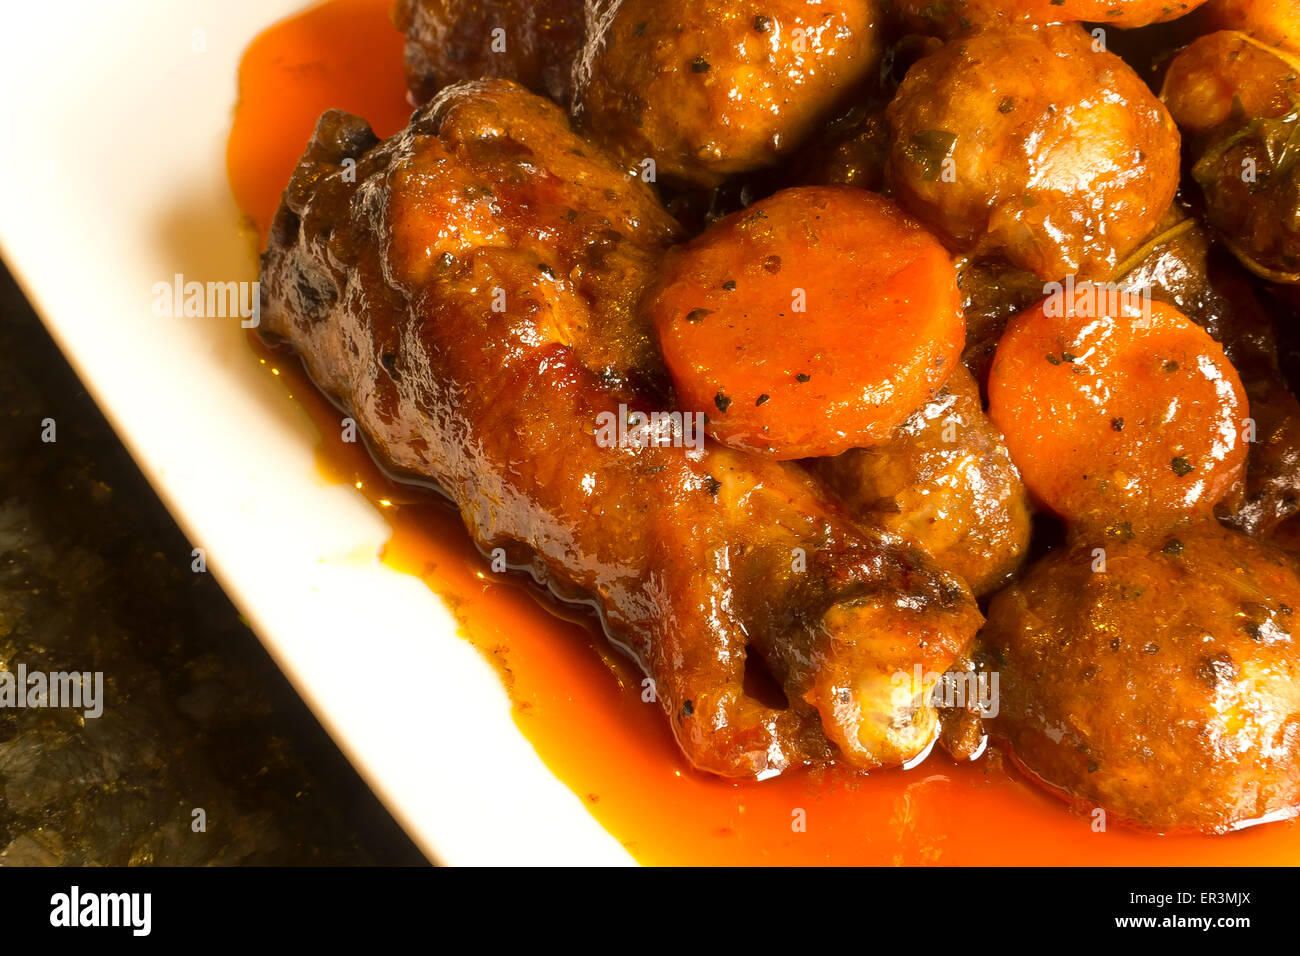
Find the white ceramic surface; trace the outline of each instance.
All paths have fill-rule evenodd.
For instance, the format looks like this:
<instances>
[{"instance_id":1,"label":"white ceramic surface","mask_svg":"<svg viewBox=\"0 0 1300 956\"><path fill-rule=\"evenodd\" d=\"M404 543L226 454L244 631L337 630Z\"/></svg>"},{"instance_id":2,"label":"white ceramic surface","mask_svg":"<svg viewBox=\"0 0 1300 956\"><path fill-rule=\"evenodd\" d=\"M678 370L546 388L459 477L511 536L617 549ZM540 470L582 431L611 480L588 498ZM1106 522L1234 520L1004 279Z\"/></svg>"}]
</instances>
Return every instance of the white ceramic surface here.
<instances>
[{"instance_id":1,"label":"white ceramic surface","mask_svg":"<svg viewBox=\"0 0 1300 956\"><path fill-rule=\"evenodd\" d=\"M323 481L316 466L314 426L276 381L259 368L235 319L155 318L152 287L179 274L196 281L253 280L257 271L224 175L224 149L236 95L236 68L242 50L261 29L302 7L301 0L73 0L55 5L4 0L0 25L0 251L77 372L195 547L205 548L209 567L330 733L417 843L437 861L455 864L629 863L631 857L586 813L581 801L548 771L512 722L508 699L491 667L458 634L446 608L419 580L393 571L377 560L388 526L358 492Z\"/></svg>"}]
</instances>

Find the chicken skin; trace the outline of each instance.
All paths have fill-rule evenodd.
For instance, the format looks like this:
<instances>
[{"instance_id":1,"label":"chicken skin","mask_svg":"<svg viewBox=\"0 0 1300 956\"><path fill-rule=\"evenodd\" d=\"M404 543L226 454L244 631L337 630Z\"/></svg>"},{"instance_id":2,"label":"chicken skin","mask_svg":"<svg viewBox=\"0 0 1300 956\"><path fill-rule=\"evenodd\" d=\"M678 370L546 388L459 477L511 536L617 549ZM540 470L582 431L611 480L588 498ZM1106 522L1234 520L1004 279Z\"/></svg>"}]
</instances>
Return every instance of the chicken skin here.
<instances>
[{"instance_id":1,"label":"chicken skin","mask_svg":"<svg viewBox=\"0 0 1300 956\"><path fill-rule=\"evenodd\" d=\"M662 360L635 306L679 229L648 190L572 132L560 108L503 79L447 87L394 138L379 143L363 120L337 112L325 114L287 190L263 258L263 327L298 350L317 384L353 415L377 456L396 476L438 485L455 502L472 537L486 553L500 548L512 567L528 569L562 598L593 603L611 639L643 666L684 753L698 769L729 776L761 777L801 764L840 760L862 768L897 765L923 752L938 734L930 684L900 701L892 675L915 668L941 673L965 652L982 621L969 590L917 549L853 522L799 465L754 458L690 437L692 422L672 417ZM743 672L749 655L759 657L787 696L783 707L746 695ZM602 429L616 419L640 423L615 442ZM635 416L661 410L648 428Z\"/></svg>"},{"instance_id":2,"label":"chicken skin","mask_svg":"<svg viewBox=\"0 0 1300 956\"><path fill-rule=\"evenodd\" d=\"M881 60L881 47L878 2L870 0L594 0L590 14L588 37L578 70L574 111L580 127L628 168L642 169L645 160L654 160L657 176L706 187L716 186L726 176L769 167L813 135L857 85L869 79Z\"/></svg>"},{"instance_id":3,"label":"chicken skin","mask_svg":"<svg viewBox=\"0 0 1300 956\"><path fill-rule=\"evenodd\" d=\"M841 496L855 516L894 532L924 548L943 567L965 580L978 596L1003 586L1017 567L1029 543L1031 524L1027 492L998 432L983 412L979 390L972 376L962 366L952 376L942 390L902 425L888 443L874 448L855 449L838 456L810 461L808 466Z\"/></svg>"},{"instance_id":4,"label":"chicken skin","mask_svg":"<svg viewBox=\"0 0 1300 956\"><path fill-rule=\"evenodd\" d=\"M393 10L393 23L406 37L404 59L408 85L418 103L431 99L442 87L458 82L489 77L509 78L564 105L572 95L572 72L585 32L585 0L397 0Z\"/></svg>"},{"instance_id":5,"label":"chicken skin","mask_svg":"<svg viewBox=\"0 0 1300 956\"><path fill-rule=\"evenodd\" d=\"M899 202L958 249L978 255L997 254L1048 281L1072 274L1108 280L1115 268L1150 233L1173 198L1179 179L1179 135L1166 110L1132 69L1113 54L1098 49L1092 37L1075 24L1041 29L1001 28L954 41L912 66L887 112L894 139L887 170Z\"/></svg>"},{"instance_id":6,"label":"chicken skin","mask_svg":"<svg viewBox=\"0 0 1300 956\"><path fill-rule=\"evenodd\" d=\"M999 714L989 724L990 732L1009 746L1017 763L1045 786L1084 809L1100 808L1116 820L1153 830L1221 832L1294 813L1300 805L1300 648L1293 634L1300 584L1293 564L1278 551L1208 520L1137 538L1121 524L1099 538L1081 536L1034 567L1025 578L994 598L982 638L991 668L1000 674Z\"/></svg>"}]
</instances>

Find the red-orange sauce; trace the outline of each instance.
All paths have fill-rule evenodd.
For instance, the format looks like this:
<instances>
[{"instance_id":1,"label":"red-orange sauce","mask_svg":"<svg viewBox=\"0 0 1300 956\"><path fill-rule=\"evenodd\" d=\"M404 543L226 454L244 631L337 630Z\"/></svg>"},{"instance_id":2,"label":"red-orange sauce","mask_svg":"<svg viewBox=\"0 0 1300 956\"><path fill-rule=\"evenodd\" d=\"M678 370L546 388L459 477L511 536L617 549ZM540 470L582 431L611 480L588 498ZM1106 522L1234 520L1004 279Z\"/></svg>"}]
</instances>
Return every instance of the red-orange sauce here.
<instances>
[{"instance_id":1,"label":"red-orange sauce","mask_svg":"<svg viewBox=\"0 0 1300 956\"><path fill-rule=\"evenodd\" d=\"M255 350L281 376L322 427L321 469L360 488L387 516L394 532L384 557L391 566L419 576L450 604L468 639L496 664L512 697L517 725L555 774L586 801L591 813L642 862L652 864L1173 864L1294 864L1300 861L1300 825L1281 822L1222 837L1163 837L1116 828L1096 833L1091 816L1076 812L1012 775L995 752L973 765L957 766L939 752L914 771L793 773L761 783L730 783L691 771L677 750L658 706L640 701L640 674L608 648L579 612L550 607L529 584L492 574L448 506L426 494L394 484L356 446L338 441L337 411L312 389L296 360L256 343ZM336 106L365 116L381 137L400 129L410 114L401 73L402 40L387 19L391 0L330 0L265 31L245 53L239 76L240 101L227 153L233 194L263 240L279 197L321 111Z\"/></svg>"}]
</instances>

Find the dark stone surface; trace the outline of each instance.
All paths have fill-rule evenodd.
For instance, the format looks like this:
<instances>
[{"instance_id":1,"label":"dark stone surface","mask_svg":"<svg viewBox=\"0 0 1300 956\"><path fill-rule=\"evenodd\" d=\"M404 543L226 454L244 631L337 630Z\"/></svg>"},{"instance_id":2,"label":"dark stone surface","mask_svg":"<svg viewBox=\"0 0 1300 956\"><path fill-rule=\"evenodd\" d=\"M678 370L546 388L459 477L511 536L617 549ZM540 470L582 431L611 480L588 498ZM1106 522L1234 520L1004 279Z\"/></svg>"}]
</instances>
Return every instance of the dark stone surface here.
<instances>
[{"instance_id":1,"label":"dark stone surface","mask_svg":"<svg viewBox=\"0 0 1300 956\"><path fill-rule=\"evenodd\" d=\"M337 750L209 575L191 571L191 550L0 264L0 670L104 672L104 715L89 719L71 708L0 709L0 864L422 864L424 860ZM41 441L44 419L54 419L56 442ZM206 832L192 829L196 807L206 812Z\"/></svg>"}]
</instances>

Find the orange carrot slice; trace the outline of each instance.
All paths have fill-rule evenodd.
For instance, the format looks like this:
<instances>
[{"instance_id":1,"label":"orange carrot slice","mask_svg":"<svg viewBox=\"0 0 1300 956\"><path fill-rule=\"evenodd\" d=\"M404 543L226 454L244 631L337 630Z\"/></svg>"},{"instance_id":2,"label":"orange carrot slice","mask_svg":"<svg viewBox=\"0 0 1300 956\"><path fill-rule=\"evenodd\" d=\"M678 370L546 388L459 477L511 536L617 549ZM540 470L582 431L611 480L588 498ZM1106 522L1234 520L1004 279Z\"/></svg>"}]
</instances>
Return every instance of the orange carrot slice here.
<instances>
[{"instance_id":1,"label":"orange carrot slice","mask_svg":"<svg viewBox=\"0 0 1300 956\"><path fill-rule=\"evenodd\" d=\"M1247 454L1248 406L1238 374L1210 335L1171 306L1118 294L1099 284L1069 285L1012 320L997 348L989 380L990 416L1006 437L1007 445L1029 489L1047 506L1067 520L1129 520L1209 511L1242 477Z\"/></svg>"},{"instance_id":2,"label":"orange carrot slice","mask_svg":"<svg viewBox=\"0 0 1300 956\"><path fill-rule=\"evenodd\" d=\"M887 441L894 429L943 384L957 364L965 337L955 270L949 254L935 238L886 199L853 187L805 187L786 190L716 223L695 241L668 253L661 279L646 299L683 410L706 412L710 435L727 445L784 459L826 456Z\"/></svg>"}]
</instances>

